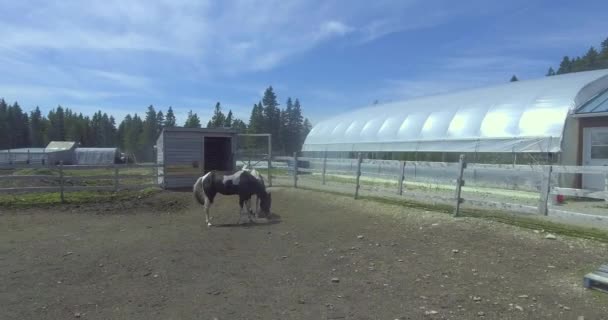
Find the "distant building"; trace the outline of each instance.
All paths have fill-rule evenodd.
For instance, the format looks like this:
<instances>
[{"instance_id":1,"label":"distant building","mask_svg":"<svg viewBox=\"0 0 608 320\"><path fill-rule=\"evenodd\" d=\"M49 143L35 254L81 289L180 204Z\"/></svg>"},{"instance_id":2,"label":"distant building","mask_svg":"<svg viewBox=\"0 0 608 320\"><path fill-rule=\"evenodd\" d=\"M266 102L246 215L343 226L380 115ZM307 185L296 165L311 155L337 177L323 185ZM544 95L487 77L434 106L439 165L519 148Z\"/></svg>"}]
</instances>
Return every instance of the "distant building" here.
<instances>
[{"instance_id":1,"label":"distant building","mask_svg":"<svg viewBox=\"0 0 608 320\"><path fill-rule=\"evenodd\" d=\"M75 154L76 164L83 165L110 165L119 162L120 155L117 148L75 148Z\"/></svg>"}]
</instances>

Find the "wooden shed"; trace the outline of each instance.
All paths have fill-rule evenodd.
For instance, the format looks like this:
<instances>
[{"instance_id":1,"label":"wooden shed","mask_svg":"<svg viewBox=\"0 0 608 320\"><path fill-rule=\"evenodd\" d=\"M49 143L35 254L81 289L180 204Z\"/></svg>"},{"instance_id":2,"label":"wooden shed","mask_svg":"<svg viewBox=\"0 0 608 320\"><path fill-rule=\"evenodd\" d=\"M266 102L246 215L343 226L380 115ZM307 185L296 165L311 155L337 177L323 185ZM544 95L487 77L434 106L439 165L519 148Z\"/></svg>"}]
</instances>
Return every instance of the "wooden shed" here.
<instances>
[{"instance_id":1,"label":"wooden shed","mask_svg":"<svg viewBox=\"0 0 608 320\"><path fill-rule=\"evenodd\" d=\"M163 164L159 171L158 183L164 188L177 188L192 187L198 177L212 170L228 173L234 172L236 167L235 153L236 153L237 134L236 130L226 129L171 128L164 128L156 141L157 164Z\"/></svg>"}]
</instances>

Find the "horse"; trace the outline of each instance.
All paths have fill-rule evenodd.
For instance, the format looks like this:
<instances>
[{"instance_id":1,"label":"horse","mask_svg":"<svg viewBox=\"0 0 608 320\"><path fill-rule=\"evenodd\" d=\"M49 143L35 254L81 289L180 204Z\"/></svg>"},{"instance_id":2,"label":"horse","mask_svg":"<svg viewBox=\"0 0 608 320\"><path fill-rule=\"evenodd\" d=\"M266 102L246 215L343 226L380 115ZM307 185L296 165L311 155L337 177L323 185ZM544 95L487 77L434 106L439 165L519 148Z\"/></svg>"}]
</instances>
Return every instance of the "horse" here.
<instances>
[{"instance_id":1,"label":"horse","mask_svg":"<svg viewBox=\"0 0 608 320\"><path fill-rule=\"evenodd\" d=\"M249 222L253 222L252 215L253 213L250 206L250 202L251 196L255 194L260 201L260 208L265 217L270 214L271 200L271 193L266 191L264 184L256 178L248 171L241 170L230 176L219 175L216 171L211 171L198 179L193 186L194 197L199 204L203 205L205 209L206 220L208 228L212 226L209 215L209 210L217 193L225 195L239 195L240 216L242 221L243 205L247 204L247 215Z\"/></svg>"},{"instance_id":2,"label":"horse","mask_svg":"<svg viewBox=\"0 0 608 320\"><path fill-rule=\"evenodd\" d=\"M241 169L243 171L247 171L251 173L251 175L255 177L264 187L265 189L265 185L264 180L262 176L255 168L251 168L246 164L244 164ZM255 207L256 213L259 212L260 206L260 198L256 196L256 203Z\"/></svg>"}]
</instances>

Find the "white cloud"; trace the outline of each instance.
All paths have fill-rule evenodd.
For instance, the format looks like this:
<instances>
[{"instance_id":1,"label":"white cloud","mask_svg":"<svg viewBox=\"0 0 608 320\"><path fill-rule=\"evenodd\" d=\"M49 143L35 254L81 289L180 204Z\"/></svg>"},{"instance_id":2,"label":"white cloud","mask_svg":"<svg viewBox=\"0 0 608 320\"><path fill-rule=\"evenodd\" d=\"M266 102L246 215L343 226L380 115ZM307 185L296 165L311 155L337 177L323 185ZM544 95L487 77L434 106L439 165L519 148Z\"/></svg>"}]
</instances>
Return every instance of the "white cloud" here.
<instances>
[{"instance_id":1,"label":"white cloud","mask_svg":"<svg viewBox=\"0 0 608 320\"><path fill-rule=\"evenodd\" d=\"M144 89L148 89L151 84L151 80L145 77L131 75L119 72L113 72L101 70L89 69L82 69L85 73L96 77L108 80L116 84L121 87L127 88Z\"/></svg>"}]
</instances>

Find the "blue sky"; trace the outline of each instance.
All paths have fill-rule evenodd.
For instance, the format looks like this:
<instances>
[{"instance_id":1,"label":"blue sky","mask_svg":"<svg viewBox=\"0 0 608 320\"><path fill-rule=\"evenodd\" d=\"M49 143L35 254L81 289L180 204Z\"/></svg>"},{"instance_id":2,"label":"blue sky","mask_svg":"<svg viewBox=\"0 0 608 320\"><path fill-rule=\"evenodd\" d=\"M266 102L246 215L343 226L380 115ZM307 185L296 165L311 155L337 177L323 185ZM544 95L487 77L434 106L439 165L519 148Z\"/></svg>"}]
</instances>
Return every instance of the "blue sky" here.
<instances>
[{"instance_id":1,"label":"blue sky","mask_svg":"<svg viewBox=\"0 0 608 320\"><path fill-rule=\"evenodd\" d=\"M59 104L89 115L99 109L122 119L126 113L143 113L149 104L164 110L172 105L180 122L191 108L206 122L217 100L247 122L252 104L259 101L265 88L272 84L283 105L288 96L300 98L306 116L314 122L338 113L368 105L375 100L385 102L505 82L515 73L520 79L542 77L550 66L556 67L563 55L581 55L592 45L596 46L608 36L608 1L523 1L433 1L413 0L391 1L316 1L310 0L222 1L188 0L18 1L0 0L0 96L11 102L17 100L27 111L38 104L45 112Z\"/></svg>"}]
</instances>

